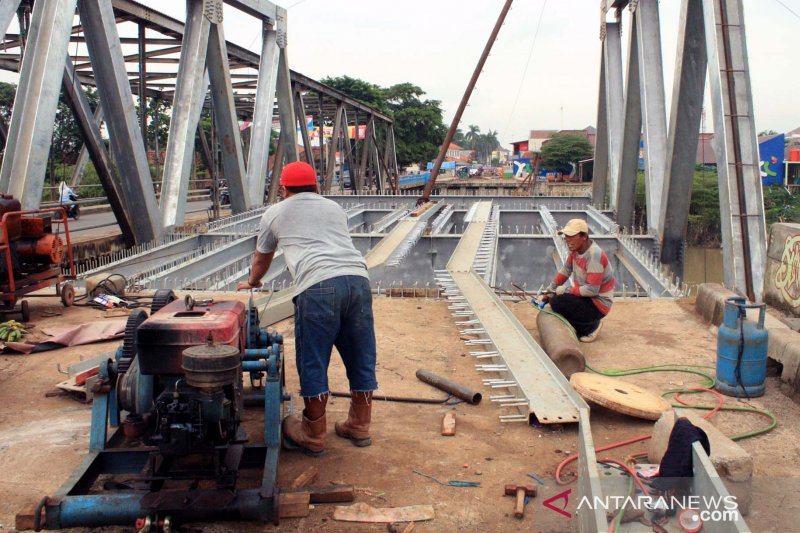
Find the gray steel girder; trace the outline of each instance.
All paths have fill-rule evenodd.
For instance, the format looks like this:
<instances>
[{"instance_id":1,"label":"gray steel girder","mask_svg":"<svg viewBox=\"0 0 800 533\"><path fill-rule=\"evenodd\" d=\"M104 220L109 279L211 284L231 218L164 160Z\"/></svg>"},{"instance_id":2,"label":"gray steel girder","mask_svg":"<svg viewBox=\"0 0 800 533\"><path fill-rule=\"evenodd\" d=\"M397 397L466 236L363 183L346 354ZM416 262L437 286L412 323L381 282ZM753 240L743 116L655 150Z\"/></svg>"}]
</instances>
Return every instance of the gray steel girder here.
<instances>
[{"instance_id":1,"label":"gray steel girder","mask_svg":"<svg viewBox=\"0 0 800 533\"><path fill-rule=\"evenodd\" d=\"M158 237L162 231L152 179L130 87L127 77L115 18L110 0L98 0L91 2L80 2L80 13L99 94L105 111L114 163L120 176L120 188L137 242L146 242Z\"/></svg>"},{"instance_id":2,"label":"gray steel girder","mask_svg":"<svg viewBox=\"0 0 800 533\"><path fill-rule=\"evenodd\" d=\"M56 112L67 51L77 0L42 0L34 5L28 42L21 66L20 77L8 132L5 153L0 170L0 190L13 195L21 201L23 209L36 209L40 205L48 157L50 152Z\"/></svg>"},{"instance_id":3,"label":"gray steel girder","mask_svg":"<svg viewBox=\"0 0 800 533\"><path fill-rule=\"evenodd\" d=\"M160 205L162 223L164 227L172 227L183 222L188 185L188 181L194 148L194 137L206 92L204 77L211 22L204 14L204 3L191 0L187 0L187 10L185 32L183 38L165 160Z\"/></svg>"}]
</instances>

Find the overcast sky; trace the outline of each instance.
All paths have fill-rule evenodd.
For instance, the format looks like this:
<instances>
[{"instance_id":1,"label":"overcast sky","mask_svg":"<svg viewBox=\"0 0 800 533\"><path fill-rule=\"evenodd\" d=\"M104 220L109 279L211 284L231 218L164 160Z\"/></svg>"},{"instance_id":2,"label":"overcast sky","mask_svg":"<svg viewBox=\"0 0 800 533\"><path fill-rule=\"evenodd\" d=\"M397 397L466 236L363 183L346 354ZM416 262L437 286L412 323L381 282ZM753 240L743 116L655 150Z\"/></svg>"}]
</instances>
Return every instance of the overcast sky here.
<instances>
[{"instance_id":1,"label":"overcast sky","mask_svg":"<svg viewBox=\"0 0 800 533\"><path fill-rule=\"evenodd\" d=\"M343 75L361 78L382 86L409 81L421 87L431 99L440 100L449 125L501 8L504 0L288 0L279 4L288 8L289 32L289 57L292 68L314 78ZM599 34L600 0L516 0L511 9L463 117L461 127L476 123L482 130L497 129L502 143L527 138L529 129L577 129L596 124L600 47ZM744 6L757 128L784 132L800 126L796 43L800 27L800 0L744 0ZM672 90L680 0L661 0L662 46L668 107ZM239 31L232 27L227 37L240 44L253 46L258 30ZM623 48L627 48L629 12L623 16ZM707 110L706 127L712 129L711 110Z\"/></svg>"},{"instance_id":2,"label":"overcast sky","mask_svg":"<svg viewBox=\"0 0 800 533\"><path fill-rule=\"evenodd\" d=\"M446 124L450 122L505 0L286 0L278 3L288 9L290 66L295 70L316 79L331 76L351 75L384 87L408 81L421 87L430 99L441 100ZM600 0L516 0L511 9L459 126L478 125L482 131L495 130L506 147L513 140L526 139L530 129L579 129L596 124L600 47L599 34ZM800 126L800 106L796 105L798 90L796 42L800 27L800 0L743 0L744 4L757 129L784 132ZM662 46L668 110L671 95L680 0L661 0ZM225 27L227 39L258 52L259 22L226 6ZM185 5L183 1L143 0L146 4L183 21ZM623 48L627 48L628 11L623 18ZM710 131L712 119L708 109L705 125Z\"/></svg>"}]
</instances>

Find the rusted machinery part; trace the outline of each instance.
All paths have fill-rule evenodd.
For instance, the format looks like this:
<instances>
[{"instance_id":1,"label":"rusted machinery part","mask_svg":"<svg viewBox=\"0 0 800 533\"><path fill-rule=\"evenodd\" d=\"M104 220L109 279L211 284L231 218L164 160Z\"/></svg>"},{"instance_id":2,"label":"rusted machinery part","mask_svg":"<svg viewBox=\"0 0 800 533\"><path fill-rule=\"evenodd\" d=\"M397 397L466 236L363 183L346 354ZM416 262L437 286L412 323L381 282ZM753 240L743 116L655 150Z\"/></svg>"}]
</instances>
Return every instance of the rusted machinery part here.
<instances>
[{"instance_id":1,"label":"rusted machinery part","mask_svg":"<svg viewBox=\"0 0 800 533\"><path fill-rule=\"evenodd\" d=\"M542 348L559 369L568 379L573 373L585 371L585 357L573 332L560 318L549 313L539 312L537 318L537 324Z\"/></svg>"}]
</instances>

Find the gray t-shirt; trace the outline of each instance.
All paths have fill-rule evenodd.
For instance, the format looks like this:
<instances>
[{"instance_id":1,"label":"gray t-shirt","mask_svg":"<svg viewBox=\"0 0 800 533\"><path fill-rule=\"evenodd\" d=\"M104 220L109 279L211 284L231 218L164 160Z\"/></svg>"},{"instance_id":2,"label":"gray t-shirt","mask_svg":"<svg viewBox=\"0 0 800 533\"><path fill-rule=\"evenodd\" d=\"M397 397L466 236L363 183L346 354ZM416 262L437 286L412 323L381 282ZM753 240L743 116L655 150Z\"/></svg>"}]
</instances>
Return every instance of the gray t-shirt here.
<instances>
[{"instance_id":1,"label":"gray t-shirt","mask_svg":"<svg viewBox=\"0 0 800 533\"><path fill-rule=\"evenodd\" d=\"M298 193L268 208L262 216L256 248L261 253L272 253L279 244L282 249L287 266L294 281L296 294L319 282L339 276L354 275L368 278L365 259L355 248L349 235L346 213L338 204L315 193Z\"/></svg>"}]
</instances>

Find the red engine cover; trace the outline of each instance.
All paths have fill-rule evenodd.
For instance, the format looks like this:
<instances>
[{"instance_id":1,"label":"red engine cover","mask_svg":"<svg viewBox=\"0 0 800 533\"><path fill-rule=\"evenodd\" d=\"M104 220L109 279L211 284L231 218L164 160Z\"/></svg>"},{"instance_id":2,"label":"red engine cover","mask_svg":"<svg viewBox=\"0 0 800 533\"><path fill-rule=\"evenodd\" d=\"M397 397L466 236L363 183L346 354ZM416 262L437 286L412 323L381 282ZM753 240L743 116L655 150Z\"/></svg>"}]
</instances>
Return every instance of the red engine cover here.
<instances>
[{"instance_id":1,"label":"red engine cover","mask_svg":"<svg viewBox=\"0 0 800 533\"><path fill-rule=\"evenodd\" d=\"M164 307L140 325L138 331L138 355L140 370L143 374L164 375L182 375L182 352L189 347L205 344L210 332L213 343L229 345L243 351L245 340L246 309L244 303L237 301L227 301L213 302L207 305L195 305L194 309L187 310L183 300L177 300Z\"/></svg>"}]
</instances>

